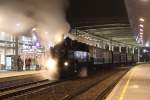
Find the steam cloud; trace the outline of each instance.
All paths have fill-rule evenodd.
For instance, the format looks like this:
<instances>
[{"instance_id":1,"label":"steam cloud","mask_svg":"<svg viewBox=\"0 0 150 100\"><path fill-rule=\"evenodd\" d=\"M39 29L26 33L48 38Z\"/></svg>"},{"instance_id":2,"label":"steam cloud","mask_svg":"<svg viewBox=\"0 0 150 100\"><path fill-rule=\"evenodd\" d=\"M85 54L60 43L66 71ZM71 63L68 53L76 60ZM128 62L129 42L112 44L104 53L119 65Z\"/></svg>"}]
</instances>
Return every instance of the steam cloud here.
<instances>
[{"instance_id":1,"label":"steam cloud","mask_svg":"<svg viewBox=\"0 0 150 100\"><path fill-rule=\"evenodd\" d=\"M65 11L67 4L66 0L0 0L0 32L4 32L9 33L15 35L26 34L30 33L34 31L34 33L36 32L40 40L40 41L44 47L48 47L49 44L53 44L53 45L61 41L62 39L63 34L67 33L69 30L69 24L66 22L65 17ZM54 79L58 77L58 73L57 60L52 58L49 54L49 52L41 58L41 62L39 62L42 66L47 67L48 71L47 73L49 78L51 79L55 78Z\"/></svg>"},{"instance_id":2,"label":"steam cloud","mask_svg":"<svg viewBox=\"0 0 150 100\"><path fill-rule=\"evenodd\" d=\"M16 34L23 34L28 32L33 28L35 27L37 29L39 38L40 38L44 45L51 42L56 43L60 41L62 35L68 32L69 28L69 26L65 19L65 11L67 3L66 0L0 0L0 31L3 31L7 33Z\"/></svg>"}]
</instances>

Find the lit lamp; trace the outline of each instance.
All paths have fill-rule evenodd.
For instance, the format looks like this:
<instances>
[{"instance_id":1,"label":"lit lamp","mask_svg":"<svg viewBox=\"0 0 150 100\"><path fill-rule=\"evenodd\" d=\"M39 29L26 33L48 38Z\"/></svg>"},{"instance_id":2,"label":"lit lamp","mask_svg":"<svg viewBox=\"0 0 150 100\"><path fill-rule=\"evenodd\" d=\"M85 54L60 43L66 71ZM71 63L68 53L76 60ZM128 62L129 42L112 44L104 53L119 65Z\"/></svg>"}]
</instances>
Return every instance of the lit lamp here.
<instances>
[{"instance_id":1,"label":"lit lamp","mask_svg":"<svg viewBox=\"0 0 150 100\"><path fill-rule=\"evenodd\" d=\"M15 25L18 27L22 26L18 23Z\"/></svg>"},{"instance_id":2,"label":"lit lamp","mask_svg":"<svg viewBox=\"0 0 150 100\"><path fill-rule=\"evenodd\" d=\"M36 47L40 47L40 43L38 41L36 44Z\"/></svg>"},{"instance_id":3,"label":"lit lamp","mask_svg":"<svg viewBox=\"0 0 150 100\"><path fill-rule=\"evenodd\" d=\"M143 35L142 31L141 33L140 31L140 35Z\"/></svg>"},{"instance_id":4,"label":"lit lamp","mask_svg":"<svg viewBox=\"0 0 150 100\"><path fill-rule=\"evenodd\" d=\"M32 31L36 31L38 29L34 28L33 27Z\"/></svg>"},{"instance_id":5,"label":"lit lamp","mask_svg":"<svg viewBox=\"0 0 150 100\"><path fill-rule=\"evenodd\" d=\"M140 32L143 32L145 30L141 29L140 28Z\"/></svg>"},{"instance_id":6,"label":"lit lamp","mask_svg":"<svg viewBox=\"0 0 150 100\"><path fill-rule=\"evenodd\" d=\"M144 22L145 21L144 18L139 18L139 19L140 22Z\"/></svg>"},{"instance_id":7,"label":"lit lamp","mask_svg":"<svg viewBox=\"0 0 150 100\"><path fill-rule=\"evenodd\" d=\"M138 25L142 28L145 26L142 24Z\"/></svg>"}]
</instances>

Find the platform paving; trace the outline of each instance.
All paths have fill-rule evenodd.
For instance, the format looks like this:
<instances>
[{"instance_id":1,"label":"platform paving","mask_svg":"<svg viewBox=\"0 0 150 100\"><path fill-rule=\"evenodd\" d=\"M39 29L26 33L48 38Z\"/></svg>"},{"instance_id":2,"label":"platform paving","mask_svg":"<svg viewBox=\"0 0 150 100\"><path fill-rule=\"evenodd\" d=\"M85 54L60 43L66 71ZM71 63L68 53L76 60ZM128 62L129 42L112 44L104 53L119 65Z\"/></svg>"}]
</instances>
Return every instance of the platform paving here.
<instances>
[{"instance_id":1,"label":"platform paving","mask_svg":"<svg viewBox=\"0 0 150 100\"><path fill-rule=\"evenodd\" d=\"M112 91L108 96L106 99L107 100L150 100L150 64L141 64L139 65L138 65L132 68L121 80L115 87Z\"/></svg>"}]
</instances>

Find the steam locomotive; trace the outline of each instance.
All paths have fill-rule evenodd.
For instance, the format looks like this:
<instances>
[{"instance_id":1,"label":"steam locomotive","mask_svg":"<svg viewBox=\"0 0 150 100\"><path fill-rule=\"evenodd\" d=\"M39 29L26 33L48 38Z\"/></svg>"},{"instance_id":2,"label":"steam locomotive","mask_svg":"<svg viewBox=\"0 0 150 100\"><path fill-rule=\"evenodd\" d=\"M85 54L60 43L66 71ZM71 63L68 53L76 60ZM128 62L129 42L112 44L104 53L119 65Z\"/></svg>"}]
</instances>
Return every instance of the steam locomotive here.
<instances>
[{"instance_id":1,"label":"steam locomotive","mask_svg":"<svg viewBox=\"0 0 150 100\"><path fill-rule=\"evenodd\" d=\"M89 71L93 70L97 67L98 68L102 68L99 66L104 66L106 65L111 67L115 65L127 64L131 64L137 62L138 58L136 51L135 50L135 54L130 53L129 51L127 54L125 48L122 48L122 52L118 52L120 51L114 48L114 51L109 51L108 49L104 49L92 46L79 42L75 40L71 40L68 36L64 41L59 44L55 45L52 49L51 47L51 53L53 57L58 59L58 63L60 74L62 78L75 75L78 75L83 67L86 67Z\"/></svg>"}]
</instances>

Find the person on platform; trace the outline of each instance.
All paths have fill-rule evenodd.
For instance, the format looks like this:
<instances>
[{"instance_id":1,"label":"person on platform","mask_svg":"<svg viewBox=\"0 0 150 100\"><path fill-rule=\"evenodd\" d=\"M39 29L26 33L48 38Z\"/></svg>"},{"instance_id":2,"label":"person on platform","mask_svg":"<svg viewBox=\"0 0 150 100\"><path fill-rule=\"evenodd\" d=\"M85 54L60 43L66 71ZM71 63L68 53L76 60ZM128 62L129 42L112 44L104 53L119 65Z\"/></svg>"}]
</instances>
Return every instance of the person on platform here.
<instances>
[{"instance_id":1,"label":"person on platform","mask_svg":"<svg viewBox=\"0 0 150 100\"><path fill-rule=\"evenodd\" d=\"M38 56L36 56L35 61L36 66L36 70L40 70L40 66L38 62L39 60Z\"/></svg>"},{"instance_id":2,"label":"person on platform","mask_svg":"<svg viewBox=\"0 0 150 100\"><path fill-rule=\"evenodd\" d=\"M17 62L18 71L22 71L23 69L23 62L20 56L19 57L18 55Z\"/></svg>"},{"instance_id":3,"label":"person on platform","mask_svg":"<svg viewBox=\"0 0 150 100\"><path fill-rule=\"evenodd\" d=\"M25 60L26 70L30 70L31 60L30 58L26 59Z\"/></svg>"}]
</instances>

